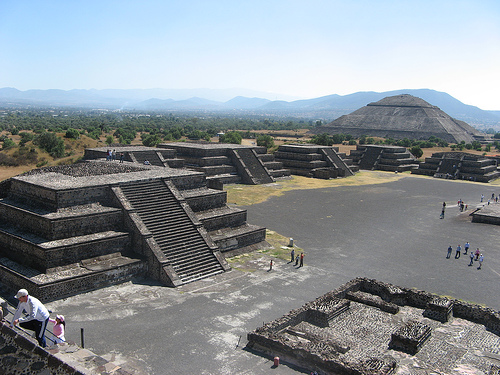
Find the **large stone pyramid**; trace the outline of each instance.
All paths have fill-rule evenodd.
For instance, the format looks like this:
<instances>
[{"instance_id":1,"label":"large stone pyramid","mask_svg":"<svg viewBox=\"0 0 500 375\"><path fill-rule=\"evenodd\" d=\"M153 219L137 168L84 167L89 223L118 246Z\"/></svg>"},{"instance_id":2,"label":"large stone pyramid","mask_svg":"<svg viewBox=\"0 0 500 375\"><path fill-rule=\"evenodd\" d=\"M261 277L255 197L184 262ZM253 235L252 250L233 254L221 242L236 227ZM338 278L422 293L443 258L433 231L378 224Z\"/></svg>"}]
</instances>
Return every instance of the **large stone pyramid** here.
<instances>
[{"instance_id":1,"label":"large stone pyramid","mask_svg":"<svg viewBox=\"0 0 500 375\"><path fill-rule=\"evenodd\" d=\"M462 121L452 118L440 109L428 103L422 99L408 94L403 94L384 98L377 102L371 103L347 115L341 117L326 125L315 128L312 132L316 134L328 133L333 134L343 133L358 137L364 135L400 139L404 138L413 139L427 139L432 135L451 143L458 143L462 141L469 143L477 139L483 138L484 134Z\"/></svg>"}]
</instances>

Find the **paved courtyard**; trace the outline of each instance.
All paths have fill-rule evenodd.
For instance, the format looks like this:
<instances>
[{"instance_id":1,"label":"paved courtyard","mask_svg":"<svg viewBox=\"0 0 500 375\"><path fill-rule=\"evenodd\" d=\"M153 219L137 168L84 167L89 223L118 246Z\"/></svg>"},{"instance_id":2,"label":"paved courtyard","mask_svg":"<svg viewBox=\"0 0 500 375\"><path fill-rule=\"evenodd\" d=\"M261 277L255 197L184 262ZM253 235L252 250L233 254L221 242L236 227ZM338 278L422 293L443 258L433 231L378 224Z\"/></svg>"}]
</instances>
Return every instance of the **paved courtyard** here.
<instances>
[{"instance_id":1,"label":"paved courtyard","mask_svg":"<svg viewBox=\"0 0 500 375\"><path fill-rule=\"evenodd\" d=\"M272 371L275 375L308 372L285 364L271 370L272 361L245 349L246 333L286 313L358 276L372 278L404 287L415 288L500 309L499 283L500 269L498 242L500 227L471 223L468 213L460 213L456 203L459 198L469 205L469 212L478 205L481 193L488 197L500 193L500 186L424 178L409 175L399 180L382 184L293 191L263 203L246 207L250 223L264 226L287 237L293 237L295 244L305 250L305 267L298 268L277 259L273 271L267 273L269 257L257 257L247 272L236 270L175 289L163 287L147 280L140 280L53 302L47 305L55 312L67 315L67 339L80 342L80 327L85 329L85 346L97 354L125 361L124 366L137 369L138 373L165 374L260 374ZM473 249L479 247L486 257L482 269L468 266L468 257L446 259L446 248L464 244L467 240ZM439 219L443 200L447 203L445 219Z\"/></svg>"}]
</instances>

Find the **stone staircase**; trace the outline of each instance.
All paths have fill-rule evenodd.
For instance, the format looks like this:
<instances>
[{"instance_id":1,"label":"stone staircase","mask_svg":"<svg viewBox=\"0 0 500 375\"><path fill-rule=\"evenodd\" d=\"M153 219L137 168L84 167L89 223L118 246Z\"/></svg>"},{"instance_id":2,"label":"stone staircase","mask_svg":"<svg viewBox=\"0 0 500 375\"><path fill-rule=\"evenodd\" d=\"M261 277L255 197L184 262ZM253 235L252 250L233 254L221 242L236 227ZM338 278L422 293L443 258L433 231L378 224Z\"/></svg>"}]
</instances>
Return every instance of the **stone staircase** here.
<instances>
[{"instance_id":1,"label":"stone staircase","mask_svg":"<svg viewBox=\"0 0 500 375\"><path fill-rule=\"evenodd\" d=\"M366 147L363 156L359 162L359 168L361 169L365 169L372 170L376 169L377 162L383 150L382 148L376 147Z\"/></svg>"},{"instance_id":2,"label":"stone staircase","mask_svg":"<svg viewBox=\"0 0 500 375\"><path fill-rule=\"evenodd\" d=\"M200 232L201 224L196 225L188 214L185 208L164 181L160 180L131 183L119 187L146 227L152 234L154 239L182 283L193 281L223 272L223 268L210 246Z\"/></svg>"},{"instance_id":3,"label":"stone staircase","mask_svg":"<svg viewBox=\"0 0 500 375\"><path fill-rule=\"evenodd\" d=\"M350 168L341 158L336 152L333 148L323 148L320 150L325 156L325 158L329 165L335 167L338 171L339 176L344 177L349 176L353 176L354 174Z\"/></svg>"},{"instance_id":4,"label":"stone staircase","mask_svg":"<svg viewBox=\"0 0 500 375\"><path fill-rule=\"evenodd\" d=\"M147 160L150 164L151 165L163 167L165 166L163 161L160 157L157 152L152 150L153 151L149 151L135 152L132 153L137 163L142 164Z\"/></svg>"},{"instance_id":5,"label":"stone staircase","mask_svg":"<svg viewBox=\"0 0 500 375\"><path fill-rule=\"evenodd\" d=\"M253 150L248 148L240 148L231 150L231 154L233 162L236 166L240 173L247 177L247 180L254 184L263 184L275 182L266 169Z\"/></svg>"}]
</instances>

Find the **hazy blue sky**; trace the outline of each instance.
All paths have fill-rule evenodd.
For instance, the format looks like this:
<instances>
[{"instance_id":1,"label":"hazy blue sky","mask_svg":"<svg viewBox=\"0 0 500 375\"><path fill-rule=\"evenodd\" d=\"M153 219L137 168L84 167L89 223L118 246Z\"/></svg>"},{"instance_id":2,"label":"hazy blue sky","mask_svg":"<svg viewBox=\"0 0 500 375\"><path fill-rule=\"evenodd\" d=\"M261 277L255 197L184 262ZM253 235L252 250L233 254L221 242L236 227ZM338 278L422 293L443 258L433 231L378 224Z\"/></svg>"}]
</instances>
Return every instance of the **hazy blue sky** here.
<instances>
[{"instance_id":1,"label":"hazy blue sky","mask_svg":"<svg viewBox=\"0 0 500 375\"><path fill-rule=\"evenodd\" d=\"M467 104L475 105L483 109L500 109L500 0L324 0L295 1L291 0L205 0L199 1L139 0L135 1L119 0L0 0L0 87L14 87L21 90L34 89L177 88L243 88L308 98L332 94L343 95L359 91L378 91L427 88L446 92Z\"/></svg>"}]
</instances>

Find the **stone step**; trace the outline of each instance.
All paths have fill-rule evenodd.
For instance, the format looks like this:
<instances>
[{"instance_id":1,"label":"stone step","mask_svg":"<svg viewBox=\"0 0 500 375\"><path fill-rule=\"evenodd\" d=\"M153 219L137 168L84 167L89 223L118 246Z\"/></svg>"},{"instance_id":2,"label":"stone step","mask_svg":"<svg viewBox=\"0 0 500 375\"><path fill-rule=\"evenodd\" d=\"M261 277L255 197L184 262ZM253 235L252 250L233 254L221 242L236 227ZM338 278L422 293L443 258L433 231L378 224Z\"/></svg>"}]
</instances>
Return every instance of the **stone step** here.
<instances>
[{"instance_id":1,"label":"stone step","mask_svg":"<svg viewBox=\"0 0 500 375\"><path fill-rule=\"evenodd\" d=\"M194 279L208 273L223 271L222 266L211 250L195 224L167 185L156 181L154 193L144 185L138 195L133 186L123 192L144 224L153 235L154 240L168 259L177 275L182 281ZM207 189L196 189L196 192L203 192L209 197L215 194ZM192 195L186 194L194 199L200 199L199 195ZM220 192L214 195L219 196Z\"/></svg>"}]
</instances>

